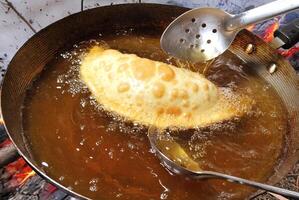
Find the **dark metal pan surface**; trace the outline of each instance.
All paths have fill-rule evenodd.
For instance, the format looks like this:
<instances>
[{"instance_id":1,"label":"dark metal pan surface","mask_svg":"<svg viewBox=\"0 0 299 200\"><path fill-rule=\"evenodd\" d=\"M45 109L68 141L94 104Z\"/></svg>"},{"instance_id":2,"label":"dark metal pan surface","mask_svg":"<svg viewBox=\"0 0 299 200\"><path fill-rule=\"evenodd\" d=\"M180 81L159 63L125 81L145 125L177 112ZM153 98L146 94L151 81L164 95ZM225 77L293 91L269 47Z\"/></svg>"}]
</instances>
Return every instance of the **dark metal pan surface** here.
<instances>
[{"instance_id":1,"label":"dark metal pan surface","mask_svg":"<svg viewBox=\"0 0 299 200\"><path fill-rule=\"evenodd\" d=\"M162 33L166 26L177 16L189 9L179 7L154 4L127 4L96 8L72 15L57 22L47 27L36 34L18 51L9 65L3 84L1 96L1 107L5 125L10 137L16 146L19 152L24 158L34 169L39 174L54 184L74 195L78 197L86 198L70 190L69 190L46 175L38 166L30 151L30 147L25 143L22 127L22 119L21 112L26 90L51 59L61 51L70 47L77 42L81 41L98 33L108 33L116 30L133 28L138 31L158 32ZM298 79L295 72L290 64L259 38L247 31L242 31L237 37L230 49L230 51L237 55L247 63L254 67L258 74L261 76L275 88L287 108L290 122L290 131L287 140L287 148L281 163L277 168L275 174L269 179L268 183L272 184L278 182L290 169L295 164L298 159L299 154L298 150L299 142L299 96ZM253 53L246 53L246 48L248 44L252 44L256 47ZM269 66L275 64L278 70L274 73L269 73Z\"/></svg>"}]
</instances>

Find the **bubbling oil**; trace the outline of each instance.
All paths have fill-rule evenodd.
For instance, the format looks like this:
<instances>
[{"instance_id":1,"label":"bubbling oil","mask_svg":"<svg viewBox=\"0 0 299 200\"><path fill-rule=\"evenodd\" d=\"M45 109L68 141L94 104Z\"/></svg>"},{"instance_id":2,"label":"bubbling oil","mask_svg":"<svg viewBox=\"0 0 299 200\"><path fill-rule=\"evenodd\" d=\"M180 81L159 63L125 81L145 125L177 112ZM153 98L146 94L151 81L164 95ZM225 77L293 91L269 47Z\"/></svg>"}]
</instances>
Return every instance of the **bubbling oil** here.
<instances>
[{"instance_id":1,"label":"bubbling oil","mask_svg":"<svg viewBox=\"0 0 299 200\"><path fill-rule=\"evenodd\" d=\"M63 185L81 194L94 199L225 199L243 199L252 192L251 188L219 180L191 180L181 176L173 174L164 168L151 149L147 136L148 127L130 122L112 113L107 112L99 105L79 78L79 68L82 58L91 46L102 45L119 50L124 53L134 53L138 56L160 61L182 67L186 67L195 72L204 73L206 77L230 95L235 91L240 92L253 98L256 103L250 113L239 119L213 125L209 127L189 130L170 129L164 130L161 140L168 139L174 140L185 150L189 157L199 164L202 169L217 171L258 181L265 182L274 172L283 151L284 138L287 132L287 118L286 111L278 96L271 86L256 76L249 66L244 65L238 58L228 52L206 65L193 65L189 63L183 63L163 53L159 46L159 37L150 35L144 36L136 35L132 29L130 32L121 32L110 36L97 38L79 43L70 50L59 55L51 61L29 89L24 103L23 118L24 131L30 144L34 157L42 169L51 177Z\"/></svg>"}]
</instances>

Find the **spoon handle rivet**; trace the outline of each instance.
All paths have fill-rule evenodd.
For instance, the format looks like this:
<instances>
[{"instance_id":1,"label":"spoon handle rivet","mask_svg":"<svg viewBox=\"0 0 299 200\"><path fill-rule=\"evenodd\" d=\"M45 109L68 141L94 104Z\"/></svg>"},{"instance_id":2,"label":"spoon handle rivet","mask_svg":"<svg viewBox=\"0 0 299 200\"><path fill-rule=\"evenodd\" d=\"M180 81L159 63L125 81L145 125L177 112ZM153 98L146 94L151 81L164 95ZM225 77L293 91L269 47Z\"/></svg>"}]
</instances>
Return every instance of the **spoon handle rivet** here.
<instances>
[{"instance_id":1,"label":"spoon handle rivet","mask_svg":"<svg viewBox=\"0 0 299 200\"><path fill-rule=\"evenodd\" d=\"M250 44L247 45L245 51L247 54L252 54L254 52L255 48L255 46L254 45L250 43Z\"/></svg>"}]
</instances>

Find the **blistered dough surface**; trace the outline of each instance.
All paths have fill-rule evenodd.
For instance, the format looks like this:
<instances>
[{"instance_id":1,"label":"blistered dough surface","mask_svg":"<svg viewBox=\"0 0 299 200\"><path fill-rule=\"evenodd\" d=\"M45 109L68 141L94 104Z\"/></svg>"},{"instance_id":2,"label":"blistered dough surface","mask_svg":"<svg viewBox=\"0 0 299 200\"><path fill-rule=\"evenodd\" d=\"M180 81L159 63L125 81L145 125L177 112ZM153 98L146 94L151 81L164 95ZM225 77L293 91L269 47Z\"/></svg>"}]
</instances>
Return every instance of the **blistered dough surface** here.
<instances>
[{"instance_id":1,"label":"blistered dough surface","mask_svg":"<svg viewBox=\"0 0 299 200\"><path fill-rule=\"evenodd\" d=\"M185 128L202 127L236 117L240 116L250 109L250 101L246 98L239 96L231 98L211 82L200 74L181 68L144 58L141 58L133 54L124 54L116 50L110 49L104 49L95 45L83 59L80 69L80 77L88 87L92 94L101 105L107 110L115 113L129 120L146 125L153 125L160 128L172 127L172 126Z\"/></svg>"}]
</instances>

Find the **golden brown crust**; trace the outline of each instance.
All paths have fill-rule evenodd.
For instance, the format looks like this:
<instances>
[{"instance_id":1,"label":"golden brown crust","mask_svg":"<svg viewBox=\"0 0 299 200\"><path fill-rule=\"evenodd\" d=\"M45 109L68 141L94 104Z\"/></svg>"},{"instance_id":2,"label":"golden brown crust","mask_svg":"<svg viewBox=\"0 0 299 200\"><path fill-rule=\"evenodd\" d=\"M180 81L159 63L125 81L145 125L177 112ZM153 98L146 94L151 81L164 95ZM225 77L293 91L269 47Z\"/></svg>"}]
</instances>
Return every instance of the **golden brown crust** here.
<instances>
[{"instance_id":1,"label":"golden brown crust","mask_svg":"<svg viewBox=\"0 0 299 200\"><path fill-rule=\"evenodd\" d=\"M106 110L114 112L132 121L147 125L153 125L160 128L164 128L172 126L187 128L202 127L243 115L246 112L251 108L251 104L248 98L233 95L233 98L218 88L211 82L205 78L200 74L181 68L144 58L141 58L133 54L123 54L116 50L109 49L107 50L97 46L92 48L88 54L84 57L80 70L80 76L97 100Z\"/></svg>"}]
</instances>

